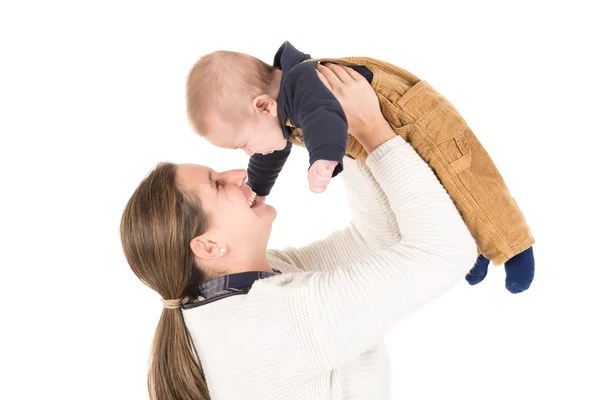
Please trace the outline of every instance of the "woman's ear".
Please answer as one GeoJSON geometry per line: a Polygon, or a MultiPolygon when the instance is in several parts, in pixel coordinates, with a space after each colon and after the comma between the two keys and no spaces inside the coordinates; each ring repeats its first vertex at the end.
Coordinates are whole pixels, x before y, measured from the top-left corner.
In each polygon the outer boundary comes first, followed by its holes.
{"type": "Polygon", "coordinates": [[[253,107],[256,112],[260,114],[266,114],[272,117],[277,117],[278,113],[277,112],[277,101],[270,96],[266,94],[262,94],[254,98],[253,103],[253,107]]]}
{"type": "Polygon", "coordinates": [[[192,239],[190,243],[190,247],[197,258],[204,260],[214,260],[219,258],[223,256],[227,253],[227,246],[215,238],[211,238],[208,234],[203,234],[192,239]]]}

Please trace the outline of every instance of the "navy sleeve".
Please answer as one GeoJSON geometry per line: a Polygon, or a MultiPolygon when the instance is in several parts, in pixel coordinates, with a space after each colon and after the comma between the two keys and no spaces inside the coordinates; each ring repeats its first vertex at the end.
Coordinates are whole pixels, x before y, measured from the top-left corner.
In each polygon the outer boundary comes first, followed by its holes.
{"type": "Polygon", "coordinates": [[[255,154],[250,157],[249,163],[247,171],[248,179],[247,183],[258,196],[268,196],[291,151],[292,144],[289,140],[286,146],[283,150],[273,152],[269,155],[255,154]]]}
{"type": "Polygon", "coordinates": [[[316,62],[304,62],[291,69],[283,82],[292,120],[302,130],[304,143],[308,151],[310,165],[320,159],[339,162],[333,173],[334,177],[343,170],[343,158],[345,154],[348,137],[348,126],[346,117],[341,105],[330,90],[320,80],[316,71],[316,62]]]}

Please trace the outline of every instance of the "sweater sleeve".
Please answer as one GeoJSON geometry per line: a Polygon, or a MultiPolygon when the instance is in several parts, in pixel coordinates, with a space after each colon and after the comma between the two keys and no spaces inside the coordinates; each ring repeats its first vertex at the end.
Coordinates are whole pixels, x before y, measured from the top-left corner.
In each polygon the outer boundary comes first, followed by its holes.
{"type": "Polygon", "coordinates": [[[400,233],[386,195],[376,181],[368,168],[358,161],[347,158],[345,162],[345,170],[340,176],[344,182],[346,192],[350,194],[347,198],[351,219],[349,226],[333,233],[321,240],[314,241],[308,245],[299,248],[269,249],[267,253],[268,259],[272,266],[284,272],[311,271],[331,270],[341,265],[346,265],[359,260],[376,251],[390,246],[399,241],[400,233]]]}
{"type": "Polygon", "coordinates": [[[377,181],[387,196],[396,221],[402,230],[402,238],[391,246],[354,263],[330,270],[310,273],[287,274],[255,284],[252,290],[265,291],[280,295],[288,310],[290,329],[303,355],[303,364],[310,374],[320,374],[343,365],[369,349],[380,339],[382,332],[407,314],[421,307],[459,282],[469,271],[477,257],[476,245],[451,199],[430,168],[402,138],[394,138],[382,145],[369,156],[367,163],[377,181]]]}

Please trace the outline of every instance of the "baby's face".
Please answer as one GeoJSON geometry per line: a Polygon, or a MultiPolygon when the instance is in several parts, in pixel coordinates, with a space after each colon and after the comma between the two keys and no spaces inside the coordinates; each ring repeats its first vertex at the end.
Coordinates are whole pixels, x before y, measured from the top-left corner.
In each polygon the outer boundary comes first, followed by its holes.
{"type": "Polygon", "coordinates": [[[278,118],[259,118],[258,120],[249,122],[240,127],[235,128],[225,121],[220,121],[211,132],[205,135],[206,139],[212,144],[218,147],[236,149],[243,149],[247,154],[251,156],[255,154],[270,154],[276,151],[283,150],[287,144],[278,118]]]}

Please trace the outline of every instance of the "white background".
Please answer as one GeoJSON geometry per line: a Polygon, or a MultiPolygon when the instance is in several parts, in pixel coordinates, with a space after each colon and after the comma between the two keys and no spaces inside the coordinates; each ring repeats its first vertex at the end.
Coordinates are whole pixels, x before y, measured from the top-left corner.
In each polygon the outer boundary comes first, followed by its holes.
{"type": "MultiPolygon", "coordinates": [[[[185,116],[184,87],[187,72],[199,56],[219,48],[251,53],[269,63],[284,39],[315,57],[370,56],[394,63],[429,81],[460,110],[491,155],[528,220],[536,239],[536,277],[530,291],[514,296],[504,289],[504,268],[492,267],[486,281],[473,288],[464,282],[390,332],[388,342],[392,357],[393,399],[539,399],[543,398],[600,399],[598,304],[600,299],[598,161],[599,111],[598,14],[591,11],[592,1],[504,1],[494,4],[478,1],[368,1],[352,6],[350,2],[266,1],[254,2],[57,2],[2,1],[0,8],[0,249],[1,281],[0,399],[146,399],[146,368],[152,336],[162,307],[158,295],[141,284],[126,265],[120,246],[118,227],[123,207],[140,180],[159,160],[202,163],[219,170],[245,167],[248,159],[242,152],[215,149],[191,132],[185,116]]],[[[280,212],[272,234],[271,247],[305,244],[345,225],[348,217],[342,180],[335,179],[326,194],[312,195],[306,183],[307,153],[296,147],[269,200],[280,212]]]]}

